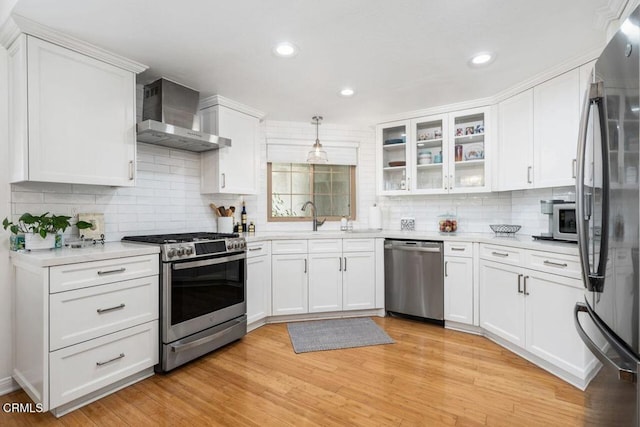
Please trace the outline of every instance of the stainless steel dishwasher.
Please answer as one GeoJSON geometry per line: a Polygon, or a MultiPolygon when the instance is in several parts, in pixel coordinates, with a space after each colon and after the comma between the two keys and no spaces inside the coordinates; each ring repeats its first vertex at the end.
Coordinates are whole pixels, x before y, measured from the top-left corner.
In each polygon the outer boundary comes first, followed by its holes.
{"type": "Polygon", "coordinates": [[[443,243],[430,241],[392,240],[385,240],[384,249],[385,281],[385,308],[387,312],[403,314],[444,323],[444,285],[443,262],[443,243]]]}

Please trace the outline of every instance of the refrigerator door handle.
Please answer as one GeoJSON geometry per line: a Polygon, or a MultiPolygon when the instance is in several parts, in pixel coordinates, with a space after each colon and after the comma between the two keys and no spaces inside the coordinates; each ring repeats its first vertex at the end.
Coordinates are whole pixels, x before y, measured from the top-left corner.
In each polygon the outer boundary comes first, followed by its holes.
{"type": "Polygon", "coordinates": [[[581,124],[579,131],[577,162],[576,192],[578,245],[583,275],[586,288],[590,291],[603,292],[605,272],[607,258],[609,178],[609,171],[608,144],[606,131],[607,127],[604,100],[604,82],[601,81],[590,85],[586,94],[582,111],[581,124]],[[602,218],[599,257],[598,265],[595,272],[591,271],[589,260],[588,243],[588,223],[592,216],[593,192],[585,192],[585,162],[589,116],[593,104],[598,105],[598,116],[600,128],[600,135],[602,159],[602,218]]]}
{"type": "Polygon", "coordinates": [[[604,364],[612,367],[618,371],[618,379],[622,381],[633,383],[637,383],[637,371],[620,366],[599,348],[588,335],[581,325],[578,315],[582,312],[587,313],[597,328],[614,350],[632,365],[637,366],[638,360],[619,344],[616,338],[611,335],[601,323],[598,318],[593,317],[586,304],[578,302],[574,308],[574,319],[577,331],[582,340],[589,350],[604,364]]]}

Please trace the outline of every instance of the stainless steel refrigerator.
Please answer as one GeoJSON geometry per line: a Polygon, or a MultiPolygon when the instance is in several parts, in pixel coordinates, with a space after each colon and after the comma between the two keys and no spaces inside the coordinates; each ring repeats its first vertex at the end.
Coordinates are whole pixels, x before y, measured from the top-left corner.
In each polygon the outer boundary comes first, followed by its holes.
{"type": "Polygon", "coordinates": [[[586,424],[593,425],[637,426],[639,418],[638,370],[640,363],[639,317],[638,302],[640,295],[638,260],[640,209],[638,174],[639,161],[640,117],[640,8],[634,11],[605,49],[595,65],[592,82],[585,96],[579,142],[576,193],[578,239],[585,289],[584,303],[578,303],[574,309],[577,331],[590,350],[602,363],[602,367],[585,391],[586,424]]]}

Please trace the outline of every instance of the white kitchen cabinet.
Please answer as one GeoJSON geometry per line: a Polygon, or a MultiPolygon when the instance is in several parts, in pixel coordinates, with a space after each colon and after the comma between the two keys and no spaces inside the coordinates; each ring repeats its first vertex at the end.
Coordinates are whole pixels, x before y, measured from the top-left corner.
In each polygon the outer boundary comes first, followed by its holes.
{"type": "Polygon", "coordinates": [[[513,248],[504,247],[504,252],[499,246],[491,245],[491,250],[481,250],[480,271],[480,325],[484,330],[526,351],[525,355],[532,355],[549,364],[565,378],[581,387],[586,386],[586,381],[596,367],[595,359],[582,342],[574,326],[573,311],[576,302],[583,300],[583,289],[580,273],[573,268],[578,256],[530,250],[518,250],[521,261],[515,264],[506,262],[507,256],[500,260],[493,253],[512,254],[513,248]]]}
{"type": "Polygon", "coordinates": [[[529,89],[505,100],[498,104],[499,125],[498,152],[498,163],[496,169],[500,191],[530,188],[533,186],[533,161],[534,157],[533,142],[533,89],[529,89]]]}
{"type": "Polygon", "coordinates": [[[537,188],[575,185],[577,143],[580,117],[580,69],[576,68],[534,87],[534,183],[537,188]]]}
{"type": "Polygon", "coordinates": [[[264,319],[271,315],[271,259],[270,252],[271,242],[267,241],[260,242],[249,242],[247,245],[247,289],[246,293],[247,313],[247,322],[250,326],[260,322],[264,323],[264,319]]]}
{"type": "Polygon", "coordinates": [[[214,96],[203,101],[201,105],[202,131],[231,139],[231,147],[223,147],[217,150],[203,152],[201,156],[201,193],[246,194],[257,194],[258,186],[258,177],[261,171],[259,157],[259,143],[258,139],[259,125],[262,113],[219,96],[214,96]]]}
{"type": "Polygon", "coordinates": [[[491,151],[490,136],[490,108],[478,108],[382,124],[377,126],[378,180],[378,192],[384,195],[470,193],[491,191],[490,169],[491,151]]]}
{"type": "Polygon", "coordinates": [[[473,311],[474,301],[473,284],[473,255],[472,244],[465,242],[445,242],[444,271],[444,317],[445,321],[450,321],[472,325],[474,320],[473,311]]]}
{"type": "Polygon", "coordinates": [[[131,71],[32,36],[22,34],[9,47],[10,67],[9,77],[11,90],[10,127],[11,141],[10,148],[11,182],[31,181],[120,186],[134,186],[136,139],[135,130],[135,73],[131,71]]]}
{"type": "Polygon", "coordinates": [[[376,306],[375,295],[375,252],[344,252],[343,255],[344,260],[342,277],[343,277],[342,297],[343,305],[343,310],[356,310],[373,308],[376,306]]]}
{"type": "Polygon", "coordinates": [[[279,315],[300,314],[308,312],[308,260],[306,250],[304,253],[282,254],[272,255],[272,313],[274,316],[279,315]]]}
{"type": "Polygon", "coordinates": [[[343,251],[335,253],[309,253],[309,312],[341,311],[343,307],[343,297],[342,292],[343,284],[342,269],[343,261],[341,256],[343,251]]]}
{"type": "Polygon", "coordinates": [[[28,258],[18,257],[14,260],[15,286],[14,362],[13,377],[34,401],[59,416],[153,374],[153,366],[158,363],[159,259],[156,253],[129,257],[115,258],[45,267],[34,266],[28,258]]]}

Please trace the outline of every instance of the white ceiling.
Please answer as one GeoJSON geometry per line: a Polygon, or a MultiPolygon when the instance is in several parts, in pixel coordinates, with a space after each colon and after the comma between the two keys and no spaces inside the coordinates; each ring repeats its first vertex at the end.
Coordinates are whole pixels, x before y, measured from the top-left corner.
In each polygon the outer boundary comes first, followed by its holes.
{"type": "Polygon", "coordinates": [[[140,78],[145,82],[161,75],[199,90],[202,96],[219,94],[263,111],[273,120],[309,121],[317,113],[324,115],[326,123],[372,123],[391,114],[490,96],[573,58],[580,57],[602,47],[605,41],[605,30],[596,24],[596,16],[606,10],[610,0],[447,0],[194,0],[188,1],[152,0],[18,0],[14,12],[40,23],[147,65],[151,68],[140,78]],[[272,46],[283,39],[295,43],[301,50],[294,59],[280,59],[272,54],[272,46]],[[467,65],[469,58],[478,51],[491,51],[497,54],[496,60],[485,68],[472,68],[467,65]],[[352,86],[357,92],[353,98],[341,98],[337,93],[343,86],[352,86]]]}

